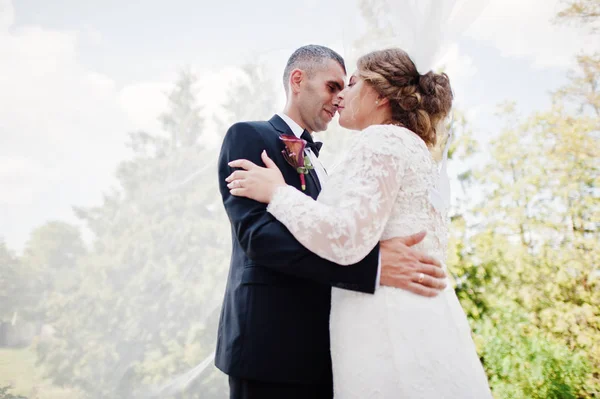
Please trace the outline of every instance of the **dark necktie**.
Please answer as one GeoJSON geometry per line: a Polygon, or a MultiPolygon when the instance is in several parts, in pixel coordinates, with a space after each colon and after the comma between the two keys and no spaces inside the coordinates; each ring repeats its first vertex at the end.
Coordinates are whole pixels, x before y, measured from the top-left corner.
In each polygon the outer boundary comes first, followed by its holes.
{"type": "Polygon", "coordinates": [[[319,156],[319,152],[323,144],[322,142],[317,142],[315,143],[310,133],[306,130],[305,129],[301,136],[301,138],[305,140],[307,143],[307,147],[311,149],[311,150],[317,157],[319,156]]]}

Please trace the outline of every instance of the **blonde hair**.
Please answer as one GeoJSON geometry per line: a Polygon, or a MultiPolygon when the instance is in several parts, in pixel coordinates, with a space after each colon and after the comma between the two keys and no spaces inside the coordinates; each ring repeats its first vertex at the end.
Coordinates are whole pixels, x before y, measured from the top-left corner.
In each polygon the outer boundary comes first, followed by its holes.
{"type": "Polygon", "coordinates": [[[439,74],[430,71],[423,75],[419,74],[413,62],[405,51],[398,49],[388,49],[371,52],[358,59],[358,75],[376,91],[380,96],[388,99],[392,113],[392,119],[389,123],[403,126],[419,135],[430,148],[436,144],[438,137],[437,130],[450,111],[452,104],[453,96],[448,76],[444,73],[439,74]]]}

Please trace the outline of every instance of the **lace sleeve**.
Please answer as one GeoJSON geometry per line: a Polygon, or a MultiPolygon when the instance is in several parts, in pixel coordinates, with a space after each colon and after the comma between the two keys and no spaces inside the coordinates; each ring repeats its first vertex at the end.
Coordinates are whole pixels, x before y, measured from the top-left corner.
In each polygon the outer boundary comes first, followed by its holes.
{"type": "Polygon", "coordinates": [[[342,265],[349,265],[359,262],[369,253],[380,239],[392,209],[407,161],[405,144],[408,132],[398,127],[377,125],[367,128],[362,132],[357,144],[349,152],[338,170],[330,176],[327,184],[316,201],[290,186],[281,187],[276,192],[267,210],[290,230],[297,240],[308,249],[323,258],[342,265]]]}

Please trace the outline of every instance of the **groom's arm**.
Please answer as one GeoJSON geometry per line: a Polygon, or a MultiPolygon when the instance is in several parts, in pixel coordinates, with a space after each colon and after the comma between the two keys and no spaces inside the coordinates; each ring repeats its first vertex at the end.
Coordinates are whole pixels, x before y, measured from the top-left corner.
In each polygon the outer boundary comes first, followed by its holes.
{"type": "Polygon", "coordinates": [[[379,256],[379,244],[358,264],[343,267],[322,258],[309,251],[297,241],[289,231],[266,210],[266,205],[243,197],[232,196],[224,179],[234,171],[227,164],[235,159],[247,159],[258,165],[264,165],[259,154],[268,147],[260,132],[249,123],[239,123],[232,126],[225,136],[218,163],[219,186],[225,208],[230,220],[234,234],[247,256],[258,265],[283,273],[305,278],[351,290],[372,293],[376,290],[379,256]]]}

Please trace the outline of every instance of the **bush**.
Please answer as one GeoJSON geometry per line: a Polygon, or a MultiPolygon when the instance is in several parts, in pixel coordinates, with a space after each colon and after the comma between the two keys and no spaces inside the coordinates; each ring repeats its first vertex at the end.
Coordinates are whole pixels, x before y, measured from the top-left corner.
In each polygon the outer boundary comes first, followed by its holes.
{"type": "Polygon", "coordinates": [[[4,386],[6,387],[0,387],[0,399],[27,399],[26,397],[18,395],[18,396],[12,395],[14,394],[9,393],[9,390],[13,387],[9,386],[4,386]]]}
{"type": "Polygon", "coordinates": [[[477,329],[478,340],[482,341],[480,353],[483,359],[493,392],[496,398],[525,399],[568,399],[589,398],[591,394],[586,394],[586,381],[590,368],[584,354],[571,350],[563,344],[554,341],[532,326],[525,317],[516,315],[507,310],[501,315],[494,314],[494,318],[487,317],[482,321],[477,329]]]}

